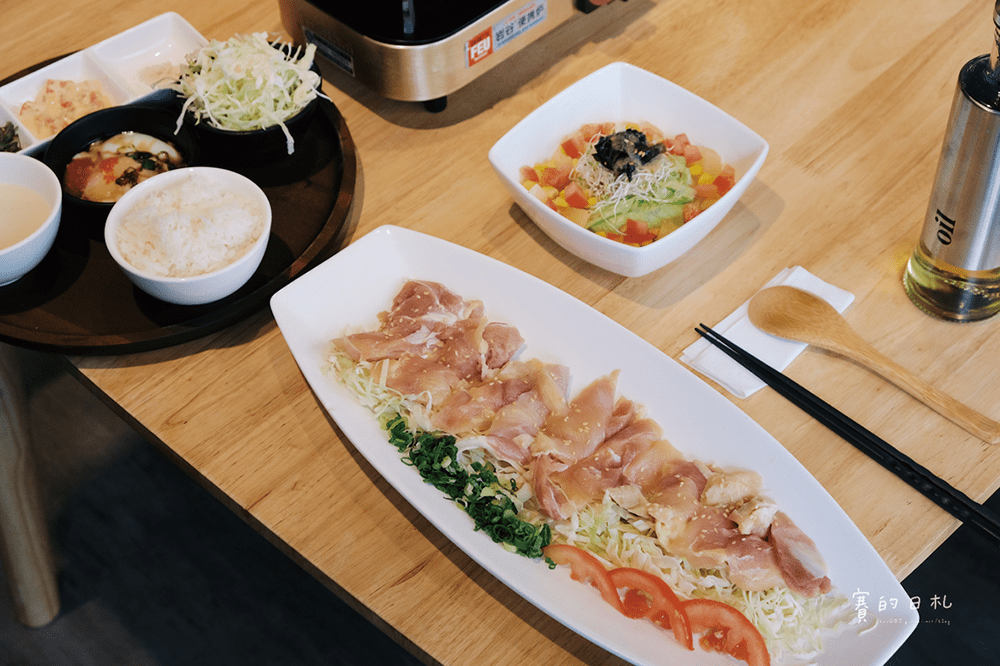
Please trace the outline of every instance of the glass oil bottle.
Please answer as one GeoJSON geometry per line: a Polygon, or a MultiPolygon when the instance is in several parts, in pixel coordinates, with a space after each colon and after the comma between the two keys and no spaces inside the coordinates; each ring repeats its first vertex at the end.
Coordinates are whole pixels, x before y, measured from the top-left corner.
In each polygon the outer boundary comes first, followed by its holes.
{"type": "Polygon", "coordinates": [[[1000,312],[1000,70],[1000,4],[999,0],[994,7],[994,42],[991,53],[970,60],[960,72],[943,145],[918,247],[909,261],[904,276],[905,291],[917,306],[931,315],[954,321],[974,321],[984,319],[1000,312]]]}

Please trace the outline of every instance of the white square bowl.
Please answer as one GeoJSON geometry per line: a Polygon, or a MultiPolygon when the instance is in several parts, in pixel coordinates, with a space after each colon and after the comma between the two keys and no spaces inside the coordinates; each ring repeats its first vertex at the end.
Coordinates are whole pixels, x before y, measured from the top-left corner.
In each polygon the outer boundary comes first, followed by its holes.
{"type": "Polygon", "coordinates": [[[593,264],[627,277],[645,275],[677,259],[705,237],[724,217],[743,194],[761,167],[769,149],[768,143],[745,125],[703,99],[665,79],[628,63],[618,62],[606,66],[565,89],[522,120],[493,145],[488,154],[489,161],[510,194],[529,217],[550,237],[561,246],[593,264]],[[634,247],[606,239],[568,220],[531,195],[521,184],[520,168],[548,160],[564,138],[586,123],[625,122],[652,123],[670,137],[684,132],[692,143],[709,147],[719,152],[723,161],[735,167],[737,179],[731,190],[687,224],[646,246],[634,247]]]}

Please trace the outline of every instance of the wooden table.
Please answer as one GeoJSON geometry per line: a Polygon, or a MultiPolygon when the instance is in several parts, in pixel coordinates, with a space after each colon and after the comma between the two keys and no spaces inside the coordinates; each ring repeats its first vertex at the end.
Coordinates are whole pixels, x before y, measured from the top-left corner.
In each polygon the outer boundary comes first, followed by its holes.
{"type": "MultiPolygon", "coordinates": [[[[959,325],[931,319],[909,303],[900,278],[921,226],[958,70],[967,60],[990,49],[992,2],[861,0],[804,3],[629,0],[575,18],[454,95],[443,114],[378,97],[342,75],[329,75],[325,89],[344,115],[357,145],[361,177],[346,243],[387,222],[419,230],[482,252],[550,282],[628,327],[675,359],[696,337],[695,324],[717,322],[785,266],[799,265],[858,296],[847,318],[874,345],[941,388],[994,418],[1000,418],[1000,383],[996,382],[1000,320],[959,325]],[[507,197],[485,159],[489,146],[521,118],[566,86],[610,62],[622,60],[650,70],[691,90],[742,120],[771,143],[770,157],[740,203],[702,244],[674,264],[642,278],[626,279],[586,264],[546,238],[507,197]]],[[[619,661],[534,609],[455,548],[378,476],[325,414],[300,374],[269,313],[210,337],[165,350],[125,356],[68,358],[79,379],[235,511],[336,592],[406,645],[446,664],[555,663],[615,664],[619,661]]],[[[911,573],[957,526],[956,521],[768,389],[745,400],[733,400],[800,459],[849,514],[900,579],[911,573]]],[[[792,363],[787,373],[980,501],[1000,487],[1000,449],[985,445],[856,365],[811,349],[792,363]]],[[[100,0],[99,9],[82,10],[54,0],[7,0],[0,28],[4,76],[58,53],[84,47],[167,10],[176,10],[209,38],[226,38],[237,32],[282,30],[276,2],[169,0],[158,5],[100,0]]]]}

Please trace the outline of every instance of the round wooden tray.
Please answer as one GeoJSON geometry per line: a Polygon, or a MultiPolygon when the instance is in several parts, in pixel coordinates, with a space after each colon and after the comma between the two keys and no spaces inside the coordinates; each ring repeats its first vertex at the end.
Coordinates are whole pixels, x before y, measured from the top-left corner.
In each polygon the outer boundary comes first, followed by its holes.
{"type": "MultiPolygon", "coordinates": [[[[241,171],[262,187],[272,205],[272,235],[260,267],[248,283],[229,297],[207,305],[181,306],[161,302],[135,288],[114,263],[102,240],[71,233],[72,221],[64,215],[55,246],[37,267],[15,283],[0,288],[0,341],[32,349],[79,355],[113,355],[157,349],[189,341],[221,330],[267,307],[271,296],[288,282],[335,253],[337,236],[349,216],[356,184],[357,168],[354,144],[343,117],[332,103],[323,99],[314,121],[292,155],[272,164],[241,171]]],[[[200,163],[211,165],[213,156],[204,154],[200,163]]],[[[0,83],[17,79],[27,70],[0,83]]]]}

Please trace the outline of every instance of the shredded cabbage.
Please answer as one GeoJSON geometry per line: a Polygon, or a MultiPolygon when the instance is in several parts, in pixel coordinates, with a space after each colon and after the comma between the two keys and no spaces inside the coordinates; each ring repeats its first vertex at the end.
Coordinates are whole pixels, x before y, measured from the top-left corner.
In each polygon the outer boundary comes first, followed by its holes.
{"type": "Polygon", "coordinates": [[[192,113],[196,123],[205,122],[222,130],[244,131],[280,126],[286,136],[288,153],[294,153],[294,140],[284,122],[300,111],[319,94],[321,77],[311,69],[316,45],[310,44],[303,49],[268,41],[266,32],[238,35],[224,42],[215,40],[187,56],[178,81],[170,87],[186,97],[177,126],[179,130],[186,112],[192,113]]]}

